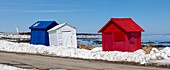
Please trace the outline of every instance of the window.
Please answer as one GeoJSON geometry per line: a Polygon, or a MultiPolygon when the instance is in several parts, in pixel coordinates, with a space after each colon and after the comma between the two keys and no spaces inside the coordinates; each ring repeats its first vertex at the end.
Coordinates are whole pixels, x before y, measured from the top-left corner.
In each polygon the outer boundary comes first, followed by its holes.
{"type": "Polygon", "coordinates": [[[123,32],[115,32],[114,35],[114,41],[116,42],[120,42],[125,41],[125,36],[123,32]]]}
{"type": "Polygon", "coordinates": [[[135,40],[137,39],[137,34],[133,32],[129,33],[128,39],[130,42],[130,44],[135,44],[135,40]]]}
{"type": "Polygon", "coordinates": [[[38,26],[40,23],[41,22],[38,22],[34,24],[34,27],[38,26]]]}

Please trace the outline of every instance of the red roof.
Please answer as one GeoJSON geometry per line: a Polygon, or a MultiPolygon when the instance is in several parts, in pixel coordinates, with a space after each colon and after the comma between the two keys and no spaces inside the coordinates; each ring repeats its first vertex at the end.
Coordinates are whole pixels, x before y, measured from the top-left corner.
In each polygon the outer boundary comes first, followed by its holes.
{"type": "Polygon", "coordinates": [[[130,18],[111,18],[109,22],[102,27],[98,32],[101,32],[107,28],[111,23],[118,26],[123,29],[123,30],[127,32],[131,32],[142,31],[143,33],[144,30],[130,18]]]}

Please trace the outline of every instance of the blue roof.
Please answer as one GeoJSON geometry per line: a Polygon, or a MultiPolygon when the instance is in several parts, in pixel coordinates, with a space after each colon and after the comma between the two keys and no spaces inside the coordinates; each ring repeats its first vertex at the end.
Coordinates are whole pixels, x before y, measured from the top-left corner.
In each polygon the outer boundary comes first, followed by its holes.
{"type": "Polygon", "coordinates": [[[59,24],[54,21],[37,21],[37,22],[33,24],[33,25],[28,28],[31,29],[46,29],[46,30],[50,29],[50,28],[55,26],[59,24]]]}

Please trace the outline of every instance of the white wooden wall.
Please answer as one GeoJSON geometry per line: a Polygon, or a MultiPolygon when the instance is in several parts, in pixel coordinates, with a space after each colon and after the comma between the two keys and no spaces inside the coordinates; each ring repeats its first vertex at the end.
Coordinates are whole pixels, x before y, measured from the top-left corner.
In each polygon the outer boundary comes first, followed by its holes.
{"type": "Polygon", "coordinates": [[[59,46],[69,47],[73,47],[77,48],[77,43],[76,30],[73,28],[67,25],[64,26],[56,30],[52,31],[49,32],[50,41],[50,45],[59,46]]]}

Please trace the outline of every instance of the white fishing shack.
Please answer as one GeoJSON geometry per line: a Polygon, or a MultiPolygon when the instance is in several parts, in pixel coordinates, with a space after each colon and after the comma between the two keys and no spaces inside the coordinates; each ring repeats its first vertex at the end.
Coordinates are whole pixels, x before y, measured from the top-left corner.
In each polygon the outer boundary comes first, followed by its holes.
{"type": "Polygon", "coordinates": [[[76,32],[76,28],[66,23],[65,23],[58,25],[54,27],[49,30],[48,29],[49,35],[49,41],[51,46],[59,46],[68,47],[72,47],[77,48],[77,41],[76,32]]]}

